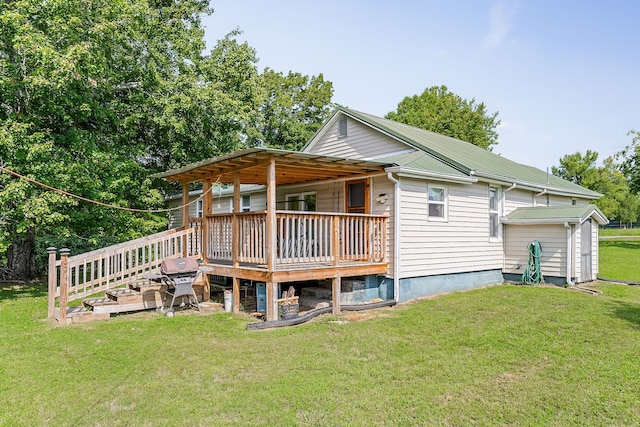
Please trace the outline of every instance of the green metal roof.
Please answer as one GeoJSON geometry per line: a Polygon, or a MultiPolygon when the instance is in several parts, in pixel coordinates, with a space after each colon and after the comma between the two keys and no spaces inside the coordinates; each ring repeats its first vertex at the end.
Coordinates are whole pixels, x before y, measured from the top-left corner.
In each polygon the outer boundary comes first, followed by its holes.
{"type": "Polygon", "coordinates": [[[500,220],[505,224],[535,224],[546,223],[550,224],[575,223],[581,223],[592,216],[599,224],[606,224],[608,221],[603,213],[594,204],[586,204],[584,205],[552,206],[528,207],[520,207],[509,213],[507,217],[500,220]]]}
{"type": "MultiPolygon", "coordinates": [[[[600,198],[600,194],[533,167],[525,165],[512,161],[492,152],[464,141],[382,118],[343,107],[339,107],[334,114],[343,113],[385,133],[427,154],[433,159],[447,166],[446,171],[455,170],[469,176],[475,176],[487,180],[500,181],[531,189],[546,189],[550,193],[557,193],[593,199],[600,198]]],[[[444,167],[425,157],[420,160],[416,159],[411,165],[430,171],[437,171],[444,167]]]]}

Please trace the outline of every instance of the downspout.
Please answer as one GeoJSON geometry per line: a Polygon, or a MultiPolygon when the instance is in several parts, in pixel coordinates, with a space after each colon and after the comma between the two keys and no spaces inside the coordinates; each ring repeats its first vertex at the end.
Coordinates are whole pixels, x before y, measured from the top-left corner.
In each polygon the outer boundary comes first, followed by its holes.
{"type": "Polygon", "coordinates": [[[517,185],[518,184],[514,182],[511,186],[505,189],[504,190],[505,193],[510,191],[516,188],[517,185]]]}
{"type": "Polygon", "coordinates": [[[400,181],[393,177],[392,173],[388,172],[387,176],[390,181],[394,183],[394,244],[393,267],[394,294],[393,298],[397,303],[399,300],[399,280],[400,276],[399,272],[400,256],[400,247],[399,249],[400,236],[400,181]]]}
{"type": "Polygon", "coordinates": [[[537,199],[538,197],[543,195],[547,193],[547,188],[544,188],[541,192],[534,195],[533,200],[534,203],[534,207],[537,206],[537,199]]]}
{"type": "Polygon", "coordinates": [[[567,246],[566,277],[566,281],[568,286],[572,286],[576,284],[572,280],[572,267],[573,263],[572,258],[573,258],[572,251],[572,246],[571,225],[567,222],[565,220],[564,225],[567,231],[566,235],[567,241],[567,246]]]}

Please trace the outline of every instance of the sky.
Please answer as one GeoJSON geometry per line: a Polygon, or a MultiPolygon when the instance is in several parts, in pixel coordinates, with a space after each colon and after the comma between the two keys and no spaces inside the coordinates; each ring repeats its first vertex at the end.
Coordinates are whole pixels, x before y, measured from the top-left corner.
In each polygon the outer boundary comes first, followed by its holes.
{"type": "Polygon", "coordinates": [[[238,28],[244,33],[239,37],[257,51],[260,71],[267,67],[285,73],[291,71],[309,75],[321,74],[334,85],[333,101],[346,107],[382,117],[395,109],[404,97],[421,94],[427,87],[445,85],[451,91],[465,99],[484,103],[488,113],[498,112],[498,143],[492,151],[509,159],[545,170],[558,164],[563,155],[590,150],[598,152],[600,161],[614,155],[632,142],[629,130],[640,130],[640,24],[640,1],[632,0],[424,0],[420,1],[336,0],[313,1],[295,0],[212,0],[213,15],[202,18],[208,50],[229,32],[238,28]]]}

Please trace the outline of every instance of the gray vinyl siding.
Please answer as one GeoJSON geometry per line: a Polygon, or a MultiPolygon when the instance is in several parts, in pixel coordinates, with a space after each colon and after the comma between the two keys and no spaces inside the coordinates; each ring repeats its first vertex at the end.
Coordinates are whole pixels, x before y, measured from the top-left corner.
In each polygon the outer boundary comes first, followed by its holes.
{"type": "MultiPolygon", "coordinates": [[[[489,241],[489,224],[488,187],[485,183],[469,185],[447,184],[448,221],[429,221],[427,214],[428,208],[427,182],[423,180],[403,179],[401,198],[402,207],[401,220],[401,278],[499,269],[503,268],[502,240],[489,241]]],[[[442,183],[433,183],[440,187],[442,183]]]]}
{"type": "Polygon", "coordinates": [[[572,205],[573,203],[572,198],[564,196],[554,195],[550,195],[550,206],[555,206],[572,205]]]}
{"type": "Polygon", "coordinates": [[[541,265],[543,276],[566,277],[566,228],[562,225],[507,225],[505,228],[505,262],[504,273],[522,274],[526,269],[529,257],[528,246],[531,241],[536,240],[540,242],[542,250],[541,265]]]}
{"type": "Polygon", "coordinates": [[[518,189],[514,189],[512,190],[504,192],[505,196],[505,216],[511,212],[519,207],[531,207],[533,204],[533,193],[529,191],[518,189]]]}
{"type": "Polygon", "coordinates": [[[348,118],[348,133],[346,137],[338,137],[338,119],[333,123],[319,141],[318,141],[306,151],[311,153],[331,156],[344,157],[356,159],[370,159],[378,157],[387,156],[391,153],[410,150],[414,150],[409,146],[371,128],[363,125],[358,121],[348,118]]]}

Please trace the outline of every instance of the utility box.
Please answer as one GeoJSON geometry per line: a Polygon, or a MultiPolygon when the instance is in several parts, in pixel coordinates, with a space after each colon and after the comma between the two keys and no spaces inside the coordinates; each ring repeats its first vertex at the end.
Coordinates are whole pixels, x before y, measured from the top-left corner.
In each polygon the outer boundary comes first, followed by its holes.
{"type": "MultiPolygon", "coordinates": [[[[266,313],[267,306],[266,295],[266,282],[256,282],[256,297],[257,305],[256,310],[257,312],[266,313]]],[[[280,298],[281,292],[281,287],[278,283],[276,299],[280,298]]]]}

